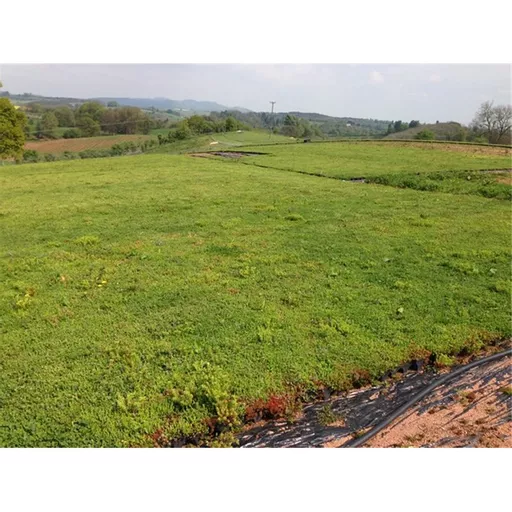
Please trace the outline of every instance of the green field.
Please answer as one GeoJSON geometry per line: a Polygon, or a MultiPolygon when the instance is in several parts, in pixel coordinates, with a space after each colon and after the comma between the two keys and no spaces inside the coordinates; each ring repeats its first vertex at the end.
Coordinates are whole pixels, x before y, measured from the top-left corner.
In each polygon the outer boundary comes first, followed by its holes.
{"type": "Polygon", "coordinates": [[[212,135],[213,139],[219,142],[220,144],[240,146],[252,144],[271,144],[296,142],[295,140],[283,135],[275,134],[270,135],[268,132],[264,131],[255,130],[253,131],[243,131],[242,133],[232,132],[221,133],[212,135]]]}
{"type": "Polygon", "coordinates": [[[344,390],[359,374],[374,377],[425,350],[451,355],[465,347],[472,351],[486,341],[510,335],[510,202],[475,196],[401,189],[387,186],[346,182],[255,166],[251,162],[350,178],[378,170],[386,173],[504,166],[504,156],[398,148],[393,156],[378,145],[304,144],[271,147],[272,155],[245,158],[237,162],[163,154],[0,167],[0,339],[0,446],[151,446],[155,430],[168,438],[207,430],[204,419],[215,416],[234,429],[250,401],[323,384],[344,390]]]}
{"type": "Polygon", "coordinates": [[[474,146],[461,144],[403,143],[354,142],[322,143],[282,145],[271,147],[265,146],[243,147],[240,151],[257,151],[265,154],[256,156],[244,157],[243,162],[250,165],[291,171],[345,180],[355,180],[363,178],[367,181],[402,188],[411,188],[416,190],[446,192],[456,194],[469,194],[500,199],[512,199],[512,190],[509,171],[512,166],[511,150],[503,147],[474,146]],[[481,170],[495,170],[502,168],[503,172],[486,173],[481,170]]]}
{"type": "Polygon", "coordinates": [[[413,172],[418,173],[441,171],[488,169],[502,169],[511,167],[510,149],[451,144],[368,142],[326,142],[322,143],[279,145],[271,148],[255,147],[243,147],[244,151],[264,152],[268,154],[247,158],[248,162],[286,170],[319,174],[324,176],[344,179],[365,178],[384,174],[413,172]]]}
{"type": "MultiPolygon", "coordinates": [[[[269,133],[261,130],[254,130],[240,133],[234,132],[217,133],[208,135],[202,135],[164,145],[151,150],[152,153],[177,153],[224,150],[233,150],[251,144],[269,144],[294,143],[295,141],[287,137],[280,135],[273,135],[270,137],[269,133]]],[[[166,132],[161,135],[166,135],[168,131],[166,132]]]]}

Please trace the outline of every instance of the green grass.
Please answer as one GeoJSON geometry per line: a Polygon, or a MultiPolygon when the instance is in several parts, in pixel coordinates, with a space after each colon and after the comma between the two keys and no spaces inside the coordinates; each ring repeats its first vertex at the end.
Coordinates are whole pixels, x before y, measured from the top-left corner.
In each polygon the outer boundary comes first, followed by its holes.
{"type": "Polygon", "coordinates": [[[283,135],[275,134],[270,135],[268,131],[253,130],[249,131],[243,131],[242,133],[232,132],[216,134],[212,137],[219,142],[219,145],[226,144],[231,144],[239,146],[254,144],[272,144],[293,142],[295,141],[283,135]]]}
{"type": "Polygon", "coordinates": [[[426,172],[486,169],[502,169],[511,167],[510,151],[503,148],[489,149],[496,154],[485,154],[479,146],[458,146],[459,151],[452,151],[449,146],[438,144],[423,144],[363,142],[326,142],[322,143],[279,145],[270,148],[258,147],[243,147],[244,151],[261,151],[268,154],[261,156],[248,157],[245,162],[282,169],[321,175],[341,179],[366,178],[393,173],[422,173],[426,172]]]}
{"type": "Polygon", "coordinates": [[[159,135],[166,136],[167,136],[170,130],[170,128],[160,128],[156,129],[153,129],[150,131],[150,135],[155,137],[159,135]]]}
{"type": "Polygon", "coordinates": [[[372,177],[367,181],[402,188],[411,188],[417,190],[446,192],[456,194],[467,194],[480,195],[485,197],[506,200],[512,200],[512,183],[510,177],[510,172],[487,173],[478,171],[439,171],[427,173],[391,173],[372,177]]]}
{"type": "Polygon", "coordinates": [[[160,154],[210,151],[235,150],[249,144],[276,144],[292,142],[289,138],[281,135],[273,135],[269,138],[269,132],[254,130],[240,133],[235,132],[219,133],[208,135],[196,136],[186,140],[178,141],[155,148],[150,152],[160,154]],[[210,144],[213,142],[217,142],[217,144],[210,144]]]}
{"type": "MultiPolygon", "coordinates": [[[[134,157],[48,163],[0,168],[0,333],[2,348],[0,362],[0,446],[127,446],[152,444],[148,436],[160,427],[168,437],[205,430],[204,419],[215,414],[230,422],[247,401],[287,391],[293,385],[313,386],[318,381],[339,388],[346,385],[354,371],[367,371],[373,378],[424,348],[451,356],[467,345],[510,334],[510,208],[506,202],[477,197],[350,183],[229,162],[172,155],[143,155],[134,157]]],[[[344,154],[344,168],[352,161],[354,175],[373,166],[344,154]]],[[[316,155],[317,145],[303,145],[316,155]]],[[[396,167],[408,167],[395,158],[396,167]]]]}

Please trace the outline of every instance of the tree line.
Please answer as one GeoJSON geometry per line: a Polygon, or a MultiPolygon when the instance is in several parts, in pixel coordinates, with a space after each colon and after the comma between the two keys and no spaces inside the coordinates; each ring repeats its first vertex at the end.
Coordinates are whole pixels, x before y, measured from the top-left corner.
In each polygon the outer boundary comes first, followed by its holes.
{"type": "Polygon", "coordinates": [[[386,134],[387,135],[394,133],[398,133],[406,130],[410,128],[414,128],[420,126],[420,121],[416,120],[412,120],[408,123],[399,120],[397,121],[392,121],[390,124],[389,122],[386,134]]]}
{"type": "Polygon", "coordinates": [[[195,115],[173,124],[171,128],[166,136],[159,134],[158,137],[159,144],[166,144],[188,139],[198,135],[227,132],[231,132],[239,130],[251,130],[250,126],[237,120],[232,116],[224,117],[220,115],[211,114],[206,116],[195,115]]]}
{"type": "Polygon", "coordinates": [[[346,117],[335,117],[314,113],[291,112],[287,113],[277,112],[272,114],[268,112],[252,112],[226,111],[219,114],[225,116],[229,115],[254,128],[268,130],[288,136],[301,137],[376,137],[385,135],[388,122],[374,119],[365,119],[346,117]]]}
{"type": "Polygon", "coordinates": [[[90,101],[73,108],[66,106],[60,106],[53,108],[44,108],[36,103],[28,104],[27,109],[28,115],[41,114],[40,119],[36,121],[29,117],[29,121],[26,125],[25,130],[27,137],[33,135],[37,138],[57,138],[57,128],[62,127],[69,128],[61,135],[65,138],[88,137],[97,136],[102,134],[147,134],[153,127],[153,120],[138,107],[128,107],[114,105],[115,102],[111,102],[106,106],[98,102],[90,101]]]}
{"type": "MultiPolygon", "coordinates": [[[[239,130],[249,130],[252,128],[249,124],[237,119],[233,113],[229,111],[218,113],[214,113],[204,116],[198,115],[194,115],[175,124],[171,128],[167,136],[158,135],[159,143],[165,144],[187,139],[197,135],[218,133],[225,132],[231,132],[239,130]]],[[[287,114],[281,123],[273,122],[272,118],[268,120],[269,124],[267,128],[275,133],[297,138],[302,137],[323,137],[323,133],[317,125],[299,117],[287,114]]]]}

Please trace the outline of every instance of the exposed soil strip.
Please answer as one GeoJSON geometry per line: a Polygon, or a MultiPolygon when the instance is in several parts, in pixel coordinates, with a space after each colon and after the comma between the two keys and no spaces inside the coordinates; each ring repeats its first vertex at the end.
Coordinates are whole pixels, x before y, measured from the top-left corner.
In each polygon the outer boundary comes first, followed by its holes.
{"type": "MultiPolygon", "coordinates": [[[[512,375],[509,356],[501,361],[488,363],[469,371],[453,382],[447,383],[397,421],[397,423],[381,433],[368,443],[369,446],[512,446],[511,417],[510,411],[512,400],[509,392],[512,375]]],[[[240,447],[339,447],[379,423],[438,377],[436,372],[431,369],[424,372],[408,373],[398,380],[332,397],[326,400],[304,407],[301,417],[292,422],[283,420],[257,424],[247,428],[239,437],[240,447]]]]}
{"type": "MultiPolygon", "coordinates": [[[[246,165],[267,169],[290,172],[323,178],[331,179],[345,182],[366,183],[370,183],[380,185],[379,183],[375,183],[372,181],[368,181],[368,178],[364,177],[345,178],[327,175],[322,173],[299,170],[294,169],[282,168],[250,162],[240,162],[246,165]]],[[[456,172],[466,172],[470,173],[476,171],[484,173],[503,173],[507,172],[512,173],[512,169],[507,168],[505,169],[492,169],[470,170],[460,170],[456,172]]],[[[420,175],[429,173],[416,172],[415,174],[420,175]]],[[[438,171],[448,173],[453,171],[448,170],[443,171],[438,171]]],[[[191,156],[200,156],[200,154],[195,154],[191,156]]]]}
{"type": "Polygon", "coordinates": [[[488,368],[478,371],[470,371],[459,379],[453,385],[442,387],[387,429],[378,434],[364,446],[373,447],[512,447],[512,429],[511,404],[512,398],[510,394],[511,370],[510,359],[489,364],[488,368]]]}
{"type": "Polygon", "coordinates": [[[217,151],[215,152],[204,152],[190,153],[190,156],[197,157],[206,158],[210,158],[213,156],[220,156],[226,158],[232,159],[236,159],[240,158],[244,156],[250,156],[263,155],[266,153],[248,152],[222,151],[217,151]]]}

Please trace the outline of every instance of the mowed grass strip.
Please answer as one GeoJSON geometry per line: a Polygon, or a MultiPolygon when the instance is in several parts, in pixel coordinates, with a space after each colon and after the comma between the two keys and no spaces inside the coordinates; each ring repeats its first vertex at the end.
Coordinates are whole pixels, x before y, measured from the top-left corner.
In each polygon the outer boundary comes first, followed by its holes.
{"type": "Polygon", "coordinates": [[[203,419],[235,410],[241,416],[245,402],[287,390],[294,384],[343,386],[354,371],[367,371],[373,378],[424,348],[448,355],[491,338],[510,335],[510,210],[507,203],[477,197],[430,193],[333,181],[305,175],[253,168],[242,164],[182,156],[146,155],[133,157],[50,163],[0,169],[0,344],[0,446],[118,446],[151,445],[150,435],[161,427],[169,437],[206,430],[203,419]]]}
{"type": "Polygon", "coordinates": [[[357,142],[326,142],[320,143],[278,145],[274,147],[244,147],[243,151],[259,151],[267,154],[245,158],[244,162],[287,170],[343,179],[366,178],[393,173],[427,173],[435,171],[447,171],[493,169],[510,169],[512,164],[510,149],[499,147],[488,147],[452,144],[357,142]]]}

